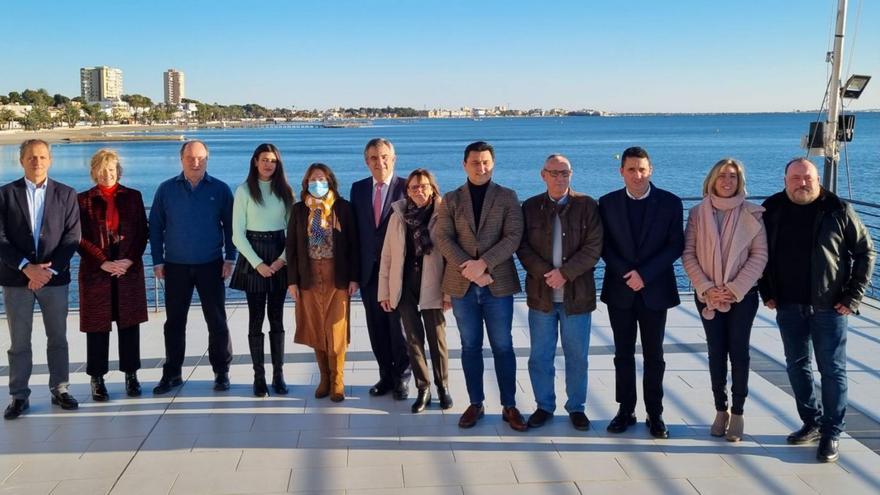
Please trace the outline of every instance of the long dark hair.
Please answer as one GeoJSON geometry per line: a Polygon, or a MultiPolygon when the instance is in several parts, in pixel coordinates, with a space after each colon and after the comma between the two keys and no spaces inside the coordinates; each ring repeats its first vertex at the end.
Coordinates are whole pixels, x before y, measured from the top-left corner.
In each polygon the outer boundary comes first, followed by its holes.
{"type": "Polygon", "coordinates": [[[280,198],[288,211],[294,201],[292,190],[287,180],[284,170],[280,152],[276,146],[270,143],[263,143],[256,148],[251,158],[248,176],[246,180],[249,192],[253,200],[259,205],[263,205],[263,200],[261,191],[259,185],[259,179],[258,162],[260,154],[266,152],[273,153],[276,158],[276,167],[270,182],[270,189],[272,193],[280,198]]]}
{"type": "Polygon", "coordinates": [[[325,175],[327,179],[329,190],[333,193],[336,198],[340,197],[338,190],[338,182],[336,176],[328,165],[317,162],[309,165],[304,174],[301,185],[302,188],[300,198],[304,202],[309,194],[308,189],[309,177],[313,171],[318,170],[322,171],[325,175]]]}

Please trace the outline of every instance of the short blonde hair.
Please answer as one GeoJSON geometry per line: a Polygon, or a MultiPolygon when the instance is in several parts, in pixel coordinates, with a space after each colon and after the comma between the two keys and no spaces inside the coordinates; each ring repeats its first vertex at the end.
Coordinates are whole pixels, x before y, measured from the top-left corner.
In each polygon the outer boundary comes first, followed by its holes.
{"type": "Polygon", "coordinates": [[[90,163],[90,175],[93,181],[97,184],[97,171],[104,166],[112,161],[116,161],[117,175],[117,181],[121,178],[123,169],[117,151],[110,149],[101,149],[92,156],[90,163]]]}
{"type": "Polygon", "coordinates": [[[706,177],[703,184],[703,197],[707,196],[713,191],[714,185],[723,168],[729,165],[735,168],[737,175],[737,189],[735,195],[746,194],[746,180],[744,166],[740,161],[733,158],[723,158],[712,167],[706,177]]]}

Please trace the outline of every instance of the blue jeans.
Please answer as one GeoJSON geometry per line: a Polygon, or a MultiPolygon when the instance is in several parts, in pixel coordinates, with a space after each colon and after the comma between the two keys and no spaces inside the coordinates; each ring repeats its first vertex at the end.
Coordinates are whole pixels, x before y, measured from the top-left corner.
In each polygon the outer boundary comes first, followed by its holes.
{"type": "Polygon", "coordinates": [[[570,412],[584,412],[587,392],[588,355],[589,349],[591,313],[567,315],[563,303],[554,303],[552,311],[547,313],[532,309],[528,311],[531,347],[528,365],[531,382],[538,408],[553,413],[556,407],[555,382],[555,369],[554,365],[557,342],[557,334],[561,335],[562,345],[565,362],[565,383],[568,400],[565,404],[565,411],[570,412]]]}
{"type": "Polygon", "coordinates": [[[516,377],[516,360],[512,342],[513,296],[494,297],[488,288],[471,284],[464,296],[460,298],[452,297],[453,312],[460,332],[462,352],[461,357],[469,398],[471,404],[481,404],[485,398],[483,387],[483,326],[484,322],[494,360],[495,370],[500,392],[501,404],[506,407],[515,407],[516,377]]]}
{"type": "Polygon", "coordinates": [[[814,309],[807,305],[785,304],[777,308],[777,321],[781,334],[786,358],[787,370],[796,401],[798,413],[805,425],[819,425],[822,435],[837,438],[844,428],[844,417],[847,403],[846,340],[847,318],[833,309],[814,309]],[[811,356],[813,348],[821,379],[821,404],[817,401],[812,373],[811,356]]]}

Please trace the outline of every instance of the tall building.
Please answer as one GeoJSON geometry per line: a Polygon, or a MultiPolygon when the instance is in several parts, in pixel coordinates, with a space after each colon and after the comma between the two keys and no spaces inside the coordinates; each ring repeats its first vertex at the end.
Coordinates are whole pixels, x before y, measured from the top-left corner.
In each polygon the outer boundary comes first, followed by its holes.
{"type": "Polygon", "coordinates": [[[81,90],[81,96],[88,103],[103,101],[107,101],[120,100],[123,94],[123,79],[122,70],[105,66],[80,68],[81,90]]]}
{"type": "Polygon", "coordinates": [[[184,73],[173,68],[163,72],[164,90],[164,101],[166,105],[179,105],[185,97],[185,77],[184,73]]]}

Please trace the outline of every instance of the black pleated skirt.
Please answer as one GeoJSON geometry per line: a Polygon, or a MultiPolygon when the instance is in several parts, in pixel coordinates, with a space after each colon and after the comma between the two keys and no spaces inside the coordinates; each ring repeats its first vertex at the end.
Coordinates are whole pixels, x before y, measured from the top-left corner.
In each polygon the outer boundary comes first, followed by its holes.
{"type": "MultiPolygon", "coordinates": [[[[276,272],[273,276],[266,278],[258,273],[244,256],[239,255],[230,282],[229,288],[255,293],[264,292],[274,292],[280,290],[287,290],[287,271],[285,267],[276,272]]],[[[254,250],[267,265],[271,265],[281,254],[285,248],[285,231],[281,230],[277,231],[262,232],[247,230],[246,237],[254,250]]]]}

